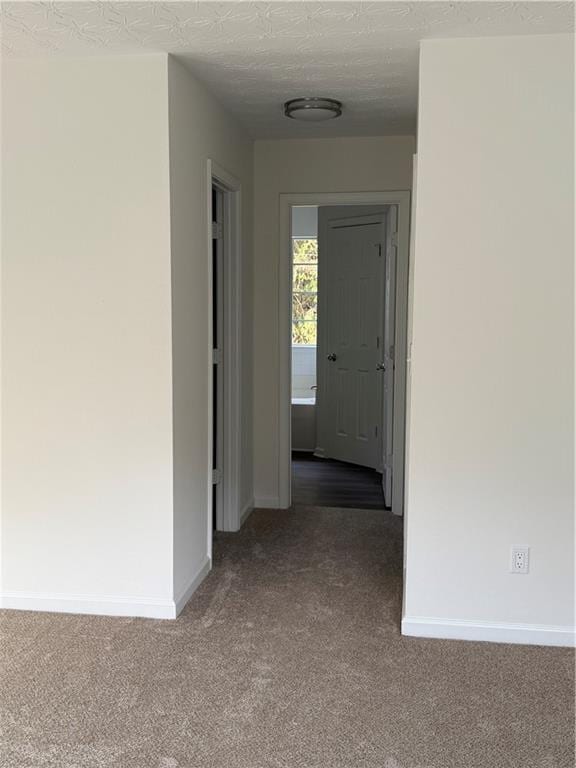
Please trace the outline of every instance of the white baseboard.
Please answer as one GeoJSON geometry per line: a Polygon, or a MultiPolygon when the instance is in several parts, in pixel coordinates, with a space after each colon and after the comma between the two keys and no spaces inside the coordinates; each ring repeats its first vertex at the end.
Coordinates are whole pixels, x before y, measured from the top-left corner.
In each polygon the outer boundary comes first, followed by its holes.
{"type": "Polygon", "coordinates": [[[175,604],[171,599],[131,597],[80,595],[53,593],[39,593],[8,591],[0,594],[0,608],[5,609],[31,611],[65,613],[111,616],[139,617],[161,619],[172,619],[176,617],[175,604]]]}
{"type": "Polygon", "coordinates": [[[211,569],[211,560],[207,557],[198,572],[176,601],[169,599],[125,596],[93,595],[76,595],[72,594],[7,591],[0,594],[0,609],[46,612],[125,617],[137,617],[159,619],[175,619],[188,601],[193,593],[211,569]]]}
{"type": "Polygon", "coordinates": [[[458,621],[425,617],[408,617],[402,619],[402,634],[407,636],[443,639],[456,639],[461,640],[549,646],[576,647],[576,628],[569,626],[539,625],[530,625],[507,623],[491,623],[479,621],[458,621]]]}
{"type": "Polygon", "coordinates": [[[257,496],[254,500],[254,507],[264,509],[278,509],[282,508],[281,506],[279,497],[267,497],[263,496],[259,497],[257,496]]]}
{"type": "Polygon", "coordinates": [[[180,593],[179,597],[175,600],[174,607],[174,616],[169,618],[175,618],[179,615],[198,587],[211,570],[212,564],[211,558],[207,556],[195,575],[191,580],[186,588],[180,593]]]}
{"type": "Polygon", "coordinates": [[[240,526],[242,526],[249,516],[254,509],[254,500],[250,499],[244,506],[241,510],[240,515],[240,526]]]}

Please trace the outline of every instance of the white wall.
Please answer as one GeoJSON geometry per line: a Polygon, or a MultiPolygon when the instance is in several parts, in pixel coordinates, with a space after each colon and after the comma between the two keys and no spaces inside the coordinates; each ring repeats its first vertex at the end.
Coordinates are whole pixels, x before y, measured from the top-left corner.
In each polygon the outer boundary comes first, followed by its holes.
{"type": "Polygon", "coordinates": [[[127,612],[169,611],[172,597],[172,431],[167,74],[166,55],[129,57],[4,61],[2,76],[2,250],[3,268],[2,303],[3,387],[2,588],[4,605],[127,612]]]}
{"type": "Polygon", "coordinates": [[[310,398],[315,399],[315,390],[311,388],[316,385],[316,358],[317,350],[316,346],[298,345],[293,345],[291,350],[292,370],[292,398],[310,398]]]}
{"type": "Polygon", "coordinates": [[[293,402],[291,406],[292,451],[314,452],[316,448],[316,408],[315,404],[300,402],[293,402]]]}
{"type": "Polygon", "coordinates": [[[410,190],[412,179],[411,171],[415,140],[410,136],[325,139],[256,141],[255,147],[254,314],[254,402],[259,405],[254,410],[254,490],[257,504],[273,505],[279,502],[279,459],[278,426],[279,422],[278,381],[279,357],[278,309],[280,234],[279,229],[279,194],[284,193],[314,193],[410,190]]]}
{"type": "Polygon", "coordinates": [[[568,628],[574,625],[573,368],[573,200],[573,42],[566,36],[424,41],[421,53],[411,401],[409,435],[407,575],[404,628],[407,632],[539,642],[571,642],[568,628]],[[530,545],[532,558],[529,576],[508,574],[509,554],[512,544],[530,545]]]}
{"type": "Polygon", "coordinates": [[[292,211],[291,232],[293,238],[316,238],[318,234],[318,206],[295,206],[292,211]]]}
{"type": "Polygon", "coordinates": [[[187,589],[209,557],[208,544],[212,521],[208,516],[207,500],[211,487],[211,459],[208,454],[209,422],[207,407],[209,400],[209,263],[206,245],[207,221],[207,159],[211,159],[242,183],[243,278],[242,291],[243,322],[242,335],[242,446],[241,497],[242,507],[250,506],[252,499],[252,203],[253,145],[234,121],[199,84],[180,62],[169,57],[171,203],[172,226],[171,231],[172,266],[174,433],[174,494],[175,514],[174,537],[174,587],[177,598],[187,589]]]}
{"type": "Polygon", "coordinates": [[[243,208],[243,373],[241,500],[246,507],[252,499],[252,316],[251,311],[252,143],[179,62],[164,55],[9,62],[3,71],[3,416],[2,601],[5,606],[167,616],[209,563],[209,416],[207,199],[207,161],[209,157],[241,180],[243,208]]]}

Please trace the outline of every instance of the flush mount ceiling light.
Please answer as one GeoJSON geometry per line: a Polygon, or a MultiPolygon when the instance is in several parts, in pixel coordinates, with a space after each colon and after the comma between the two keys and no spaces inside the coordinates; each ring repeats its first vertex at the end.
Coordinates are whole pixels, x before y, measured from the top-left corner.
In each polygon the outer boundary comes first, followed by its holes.
{"type": "Polygon", "coordinates": [[[316,122],[323,121],[339,117],[342,113],[342,102],[329,98],[309,97],[304,98],[298,98],[287,101],[284,106],[284,113],[287,117],[298,120],[309,122],[316,122]]]}

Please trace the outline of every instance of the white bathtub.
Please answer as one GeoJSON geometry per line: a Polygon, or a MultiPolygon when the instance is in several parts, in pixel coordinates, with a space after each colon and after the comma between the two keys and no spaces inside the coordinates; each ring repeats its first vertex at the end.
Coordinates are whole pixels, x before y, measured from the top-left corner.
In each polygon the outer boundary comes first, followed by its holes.
{"type": "Polygon", "coordinates": [[[314,451],[316,447],[316,410],[314,397],[297,397],[292,399],[291,413],[292,429],[292,450],[297,451],[314,451]]]}
{"type": "Polygon", "coordinates": [[[315,405],[315,397],[300,397],[292,398],[292,406],[299,405],[297,406],[304,405],[315,405]]]}

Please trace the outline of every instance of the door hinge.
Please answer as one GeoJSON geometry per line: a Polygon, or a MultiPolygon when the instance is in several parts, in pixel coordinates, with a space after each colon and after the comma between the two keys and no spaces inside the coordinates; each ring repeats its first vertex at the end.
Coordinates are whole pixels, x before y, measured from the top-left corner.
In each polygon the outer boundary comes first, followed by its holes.
{"type": "Polygon", "coordinates": [[[212,360],[213,364],[219,364],[222,362],[222,358],[220,349],[213,349],[212,352],[212,360]]]}
{"type": "Polygon", "coordinates": [[[212,485],[216,485],[220,483],[222,478],[222,473],[220,469],[213,469],[212,474],[212,485]]]}
{"type": "Polygon", "coordinates": [[[390,238],[390,242],[392,246],[397,246],[398,244],[398,232],[396,231],[397,232],[392,232],[390,238]]]}
{"type": "Polygon", "coordinates": [[[382,257],[382,245],[381,243],[377,243],[378,252],[378,256],[381,257],[382,257]]]}
{"type": "Polygon", "coordinates": [[[216,222],[212,222],[212,239],[221,239],[222,237],[222,226],[220,223],[216,222]]]}

